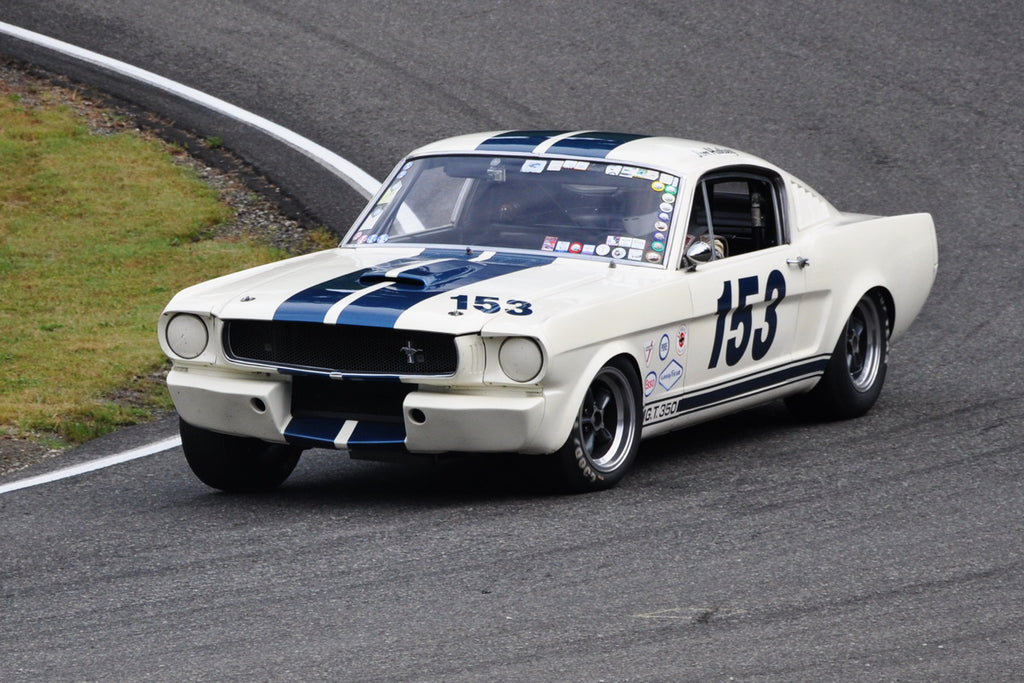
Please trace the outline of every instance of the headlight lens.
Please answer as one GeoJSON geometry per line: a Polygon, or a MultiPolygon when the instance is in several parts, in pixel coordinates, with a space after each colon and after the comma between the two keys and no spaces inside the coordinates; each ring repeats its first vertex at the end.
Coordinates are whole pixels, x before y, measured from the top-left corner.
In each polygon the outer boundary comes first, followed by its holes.
{"type": "Polygon", "coordinates": [[[209,341],[209,336],[206,324],[200,317],[192,314],[177,314],[168,323],[165,333],[168,346],[173,353],[185,359],[193,359],[204,353],[209,341]]]}
{"type": "Polygon", "coordinates": [[[504,374],[511,379],[518,382],[527,382],[537,377],[543,366],[543,353],[539,345],[535,340],[524,337],[512,337],[505,340],[501,345],[498,355],[499,364],[504,374]]]}

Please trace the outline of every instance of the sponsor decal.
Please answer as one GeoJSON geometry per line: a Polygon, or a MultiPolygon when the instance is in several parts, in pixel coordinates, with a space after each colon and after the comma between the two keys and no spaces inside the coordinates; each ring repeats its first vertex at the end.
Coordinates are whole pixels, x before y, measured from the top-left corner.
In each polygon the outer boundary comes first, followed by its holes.
{"type": "Polygon", "coordinates": [[[659,252],[664,251],[665,247],[665,243],[661,241],[652,241],[651,250],[659,252]]]}
{"type": "Polygon", "coordinates": [[[622,259],[626,256],[627,252],[625,248],[621,247],[615,247],[611,252],[612,258],[618,259],[622,259]]]}
{"type": "Polygon", "coordinates": [[[677,355],[684,355],[686,351],[688,338],[688,330],[686,325],[680,325],[676,333],[676,341],[675,346],[677,355]]]}
{"type": "Polygon", "coordinates": [[[557,242],[558,241],[556,237],[546,236],[541,247],[542,251],[553,251],[557,242]]]}
{"type": "Polygon", "coordinates": [[[679,380],[683,377],[684,371],[682,366],[677,360],[672,360],[661,372],[658,379],[659,385],[667,391],[677,384],[679,380]]]}
{"type": "Polygon", "coordinates": [[[673,211],[673,204],[665,202],[659,205],[659,210],[667,215],[673,211]]]}
{"type": "Polygon", "coordinates": [[[651,184],[651,188],[656,192],[663,192],[666,188],[665,184],[659,181],[655,181],[651,184]]]}
{"type": "Polygon", "coordinates": [[[665,203],[672,204],[675,202],[676,198],[675,194],[666,192],[666,193],[662,195],[662,199],[665,203]]]}
{"type": "Polygon", "coordinates": [[[667,359],[669,354],[670,348],[670,339],[668,334],[663,334],[660,340],[659,345],[659,359],[663,361],[667,359]]]}
{"type": "Polygon", "coordinates": [[[661,254],[652,251],[645,254],[645,260],[650,263],[655,264],[659,263],[663,260],[661,254]]]}
{"type": "Polygon", "coordinates": [[[543,160],[526,160],[521,167],[521,173],[542,173],[546,166],[546,162],[543,160]]]}
{"type": "Polygon", "coordinates": [[[611,249],[610,245],[605,244],[601,244],[596,246],[595,250],[595,254],[599,256],[606,256],[610,253],[611,249]]]}
{"type": "Polygon", "coordinates": [[[556,243],[554,251],[559,252],[568,252],[570,245],[570,241],[560,240],[556,243]]]}
{"type": "Polygon", "coordinates": [[[657,386],[658,382],[658,378],[655,372],[651,371],[645,376],[644,383],[644,396],[648,397],[653,393],[657,386]]]}
{"type": "Polygon", "coordinates": [[[637,261],[641,261],[643,257],[643,250],[636,248],[630,248],[627,256],[628,260],[637,261]]]}
{"type": "Polygon", "coordinates": [[[595,253],[595,245],[591,244],[583,244],[581,254],[591,255],[595,253]]]}
{"type": "Polygon", "coordinates": [[[653,354],[654,344],[654,340],[649,340],[644,347],[644,351],[645,365],[649,366],[653,354]]]}
{"type": "Polygon", "coordinates": [[[582,252],[583,246],[581,243],[575,242],[569,245],[569,252],[574,254],[578,254],[582,252]]]}

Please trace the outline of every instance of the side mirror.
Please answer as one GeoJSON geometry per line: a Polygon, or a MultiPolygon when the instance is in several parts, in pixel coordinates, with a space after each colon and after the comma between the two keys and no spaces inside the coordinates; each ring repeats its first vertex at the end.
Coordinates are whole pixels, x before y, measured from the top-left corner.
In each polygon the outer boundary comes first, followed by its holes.
{"type": "Polygon", "coordinates": [[[691,270],[695,269],[698,264],[709,262],[714,259],[714,253],[710,245],[706,241],[696,240],[690,244],[686,250],[684,258],[687,269],[691,270]]]}

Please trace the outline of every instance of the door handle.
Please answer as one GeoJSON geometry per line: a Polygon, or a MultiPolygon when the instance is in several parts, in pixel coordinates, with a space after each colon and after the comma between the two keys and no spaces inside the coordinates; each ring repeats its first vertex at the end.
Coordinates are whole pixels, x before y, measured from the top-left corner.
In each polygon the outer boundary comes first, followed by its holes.
{"type": "Polygon", "coordinates": [[[805,257],[800,256],[793,258],[787,258],[785,262],[789,265],[795,265],[802,269],[808,266],[810,263],[809,259],[805,257]]]}

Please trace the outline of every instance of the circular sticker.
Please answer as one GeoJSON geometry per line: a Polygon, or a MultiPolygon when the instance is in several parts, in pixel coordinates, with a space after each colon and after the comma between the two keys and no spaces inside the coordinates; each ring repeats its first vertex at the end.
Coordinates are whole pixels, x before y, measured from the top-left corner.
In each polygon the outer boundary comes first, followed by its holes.
{"type": "Polygon", "coordinates": [[[605,256],[609,254],[611,250],[610,246],[606,244],[598,244],[595,249],[595,254],[599,256],[605,256]]]}
{"type": "Polygon", "coordinates": [[[667,203],[671,204],[675,202],[676,198],[674,194],[671,194],[666,192],[666,193],[662,195],[662,200],[667,203]]]}
{"type": "Polygon", "coordinates": [[[662,203],[659,207],[660,211],[666,214],[670,213],[673,209],[673,205],[670,203],[662,203]]]}
{"type": "Polygon", "coordinates": [[[655,372],[651,371],[646,376],[644,382],[644,396],[648,397],[655,391],[657,384],[657,376],[655,372]]]}
{"type": "Polygon", "coordinates": [[[666,237],[666,233],[659,230],[652,234],[652,239],[660,241],[665,241],[666,237]]]}
{"type": "Polygon", "coordinates": [[[577,254],[581,252],[583,247],[582,243],[574,242],[569,247],[569,252],[572,253],[577,254]]]}
{"type": "Polygon", "coordinates": [[[645,254],[645,260],[650,263],[655,264],[661,262],[662,258],[661,254],[652,251],[645,254]]]}
{"type": "Polygon", "coordinates": [[[666,186],[661,181],[656,181],[651,184],[652,189],[657,192],[662,192],[666,190],[666,186]]]}
{"type": "Polygon", "coordinates": [[[664,242],[658,241],[653,241],[651,245],[651,250],[658,252],[664,251],[665,246],[664,242]]]}
{"type": "Polygon", "coordinates": [[[674,195],[678,192],[678,188],[674,186],[666,186],[665,188],[665,192],[674,195]]]}
{"type": "Polygon", "coordinates": [[[625,257],[627,252],[625,248],[619,247],[615,247],[611,252],[611,257],[617,259],[621,259],[625,257]]]}

